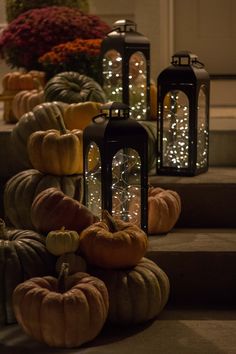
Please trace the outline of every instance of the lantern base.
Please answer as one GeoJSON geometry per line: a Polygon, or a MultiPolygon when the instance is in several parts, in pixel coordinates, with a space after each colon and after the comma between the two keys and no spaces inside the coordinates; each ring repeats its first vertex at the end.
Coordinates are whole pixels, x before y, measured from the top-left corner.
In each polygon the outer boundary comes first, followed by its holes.
{"type": "Polygon", "coordinates": [[[208,166],[205,167],[200,169],[194,168],[196,169],[185,169],[181,168],[181,169],[174,168],[170,168],[158,167],[156,173],[157,175],[176,176],[187,176],[191,177],[204,173],[208,171],[208,166]]]}

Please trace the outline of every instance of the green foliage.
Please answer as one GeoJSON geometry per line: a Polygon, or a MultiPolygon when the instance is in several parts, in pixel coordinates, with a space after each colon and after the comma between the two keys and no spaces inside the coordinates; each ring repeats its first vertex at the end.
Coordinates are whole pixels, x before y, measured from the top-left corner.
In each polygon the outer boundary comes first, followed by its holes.
{"type": "Polygon", "coordinates": [[[84,12],[89,12],[89,7],[88,0],[6,0],[6,7],[7,21],[10,22],[16,18],[22,13],[27,11],[31,9],[52,6],[64,6],[77,8],[83,11],[84,12]]]}

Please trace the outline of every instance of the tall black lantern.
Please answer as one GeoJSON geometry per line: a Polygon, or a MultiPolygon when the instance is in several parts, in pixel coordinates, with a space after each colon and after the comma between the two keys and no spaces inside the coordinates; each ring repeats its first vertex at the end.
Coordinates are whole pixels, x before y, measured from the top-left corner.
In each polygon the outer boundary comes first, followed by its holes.
{"type": "Polygon", "coordinates": [[[101,49],[102,63],[102,74],[103,88],[106,93],[108,100],[122,102],[126,104],[131,108],[130,117],[139,120],[148,120],[150,112],[150,44],[148,39],[136,31],[136,25],[133,21],[127,20],[118,20],[113,25],[113,29],[105,38],[102,43],[101,49]]]}
{"type": "Polygon", "coordinates": [[[158,159],[157,174],[192,176],[207,171],[208,167],[208,154],[209,124],[209,98],[210,82],[209,75],[205,69],[203,64],[199,62],[197,56],[187,51],[182,51],[175,54],[172,58],[171,66],[162,71],[158,78],[158,159]]]}
{"type": "Polygon", "coordinates": [[[114,216],[125,221],[130,221],[140,226],[143,230],[147,230],[147,180],[148,176],[147,165],[147,160],[148,138],[146,131],[141,125],[133,119],[129,119],[129,107],[122,103],[113,102],[107,104],[102,107],[101,114],[93,118],[92,123],[85,128],[83,135],[84,164],[85,198],[85,204],[96,216],[101,217],[101,210],[106,209],[114,216]]]}

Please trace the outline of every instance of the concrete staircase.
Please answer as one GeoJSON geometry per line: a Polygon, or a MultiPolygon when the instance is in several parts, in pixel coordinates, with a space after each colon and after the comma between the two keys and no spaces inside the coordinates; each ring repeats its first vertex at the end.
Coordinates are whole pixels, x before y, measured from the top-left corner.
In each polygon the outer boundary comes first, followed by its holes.
{"type": "MultiPolygon", "coordinates": [[[[235,206],[236,190],[236,108],[230,107],[225,109],[215,107],[211,109],[210,138],[210,167],[208,172],[194,177],[150,176],[149,180],[152,185],[175,190],[180,194],[182,202],[182,213],[174,229],[166,235],[150,236],[147,256],[158,264],[169,276],[171,287],[169,303],[156,321],[132,328],[117,328],[106,326],[100,335],[92,342],[79,349],[64,351],[62,353],[101,354],[128,353],[132,350],[136,354],[173,354],[193,354],[197,353],[216,354],[236,354],[236,348],[236,210],[235,206]]],[[[34,350],[35,354],[54,353],[54,350],[30,340],[17,325],[0,328],[0,342],[1,354],[30,353],[34,350]]],[[[0,193],[1,197],[5,181],[18,170],[18,166],[9,162],[10,151],[9,136],[12,126],[3,124],[0,129],[0,156],[1,162],[0,193]]],[[[4,214],[1,198],[0,205],[0,216],[4,214]]]]}

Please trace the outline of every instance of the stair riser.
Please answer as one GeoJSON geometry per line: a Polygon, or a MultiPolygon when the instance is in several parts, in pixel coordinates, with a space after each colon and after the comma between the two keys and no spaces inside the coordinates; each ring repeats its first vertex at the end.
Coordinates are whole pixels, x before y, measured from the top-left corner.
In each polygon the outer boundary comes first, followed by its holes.
{"type": "Polygon", "coordinates": [[[171,287],[169,303],[175,305],[192,305],[196,306],[201,305],[211,306],[213,305],[236,306],[236,252],[169,252],[150,251],[147,256],[159,265],[165,271],[169,278],[171,287]]]}

